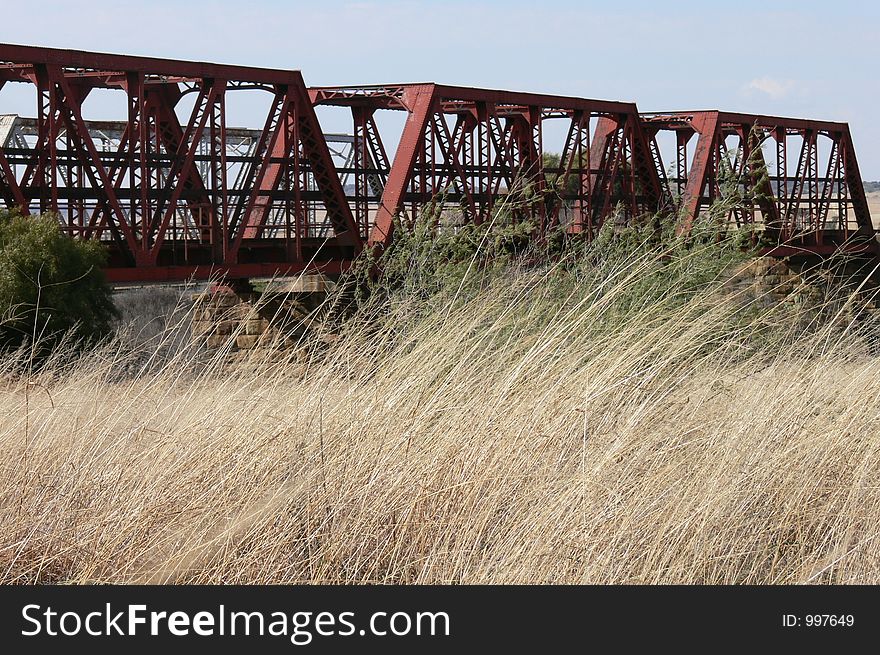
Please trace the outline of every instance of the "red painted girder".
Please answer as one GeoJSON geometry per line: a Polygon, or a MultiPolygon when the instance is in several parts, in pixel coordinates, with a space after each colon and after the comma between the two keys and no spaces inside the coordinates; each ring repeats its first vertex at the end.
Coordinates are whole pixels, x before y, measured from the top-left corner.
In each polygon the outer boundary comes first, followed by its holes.
{"type": "Polygon", "coordinates": [[[874,257],[879,253],[875,238],[871,237],[856,241],[849,241],[842,243],[809,243],[801,245],[786,243],[761,249],[757,252],[763,256],[782,258],[819,256],[825,257],[835,255],[846,254],[856,256],[874,257]]]}
{"type": "Polygon", "coordinates": [[[200,94],[200,98],[204,95],[203,106],[196,102],[189,122],[175,154],[175,158],[167,182],[173,184],[172,192],[166,207],[158,206],[145,230],[145,234],[154,235],[154,243],[150,245],[145,235],[143,245],[149,247],[149,258],[151,263],[155,262],[184,187],[190,184],[195,171],[194,160],[200,141],[210,117],[212,105],[219,100],[226,88],[226,80],[214,80],[207,89],[203,87],[200,94]]]}
{"type": "MultiPolygon", "coordinates": [[[[19,207],[22,212],[28,214],[28,204],[23,195],[13,171],[3,151],[2,147],[0,147],[0,187],[2,187],[2,194],[8,205],[12,207],[19,207]]],[[[4,87],[5,82],[0,79],[0,89],[4,87]]]]}
{"type": "Polygon", "coordinates": [[[309,161],[311,170],[339,244],[354,247],[357,253],[364,247],[358,227],[344,193],[328,147],[301,75],[297,73],[298,83],[291,88],[297,107],[298,128],[300,141],[303,147],[303,154],[309,161]]]}
{"type": "Polygon", "coordinates": [[[28,214],[28,202],[24,197],[16,179],[13,171],[4,154],[0,148],[0,187],[2,187],[2,195],[10,207],[18,207],[23,214],[28,214]]]}
{"type": "Polygon", "coordinates": [[[291,116],[296,112],[295,103],[287,92],[282,94],[279,106],[273,103],[272,110],[277,107],[278,115],[276,126],[269,138],[268,147],[265,151],[245,213],[246,220],[242,230],[232,247],[231,254],[236,256],[243,238],[252,239],[259,237],[266,223],[272,203],[269,194],[277,189],[285,169],[285,164],[290,165],[292,159],[298,158],[298,146],[296,130],[291,116]]]}
{"type": "MultiPolygon", "coordinates": [[[[518,152],[522,152],[524,163],[538,161],[531,133],[534,121],[546,115],[574,116],[576,112],[603,115],[613,114],[619,120],[627,123],[624,137],[635,158],[640,174],[657,175],[652,166],[648,171],[645,162],[652,161],[644,140],[639,138],[640,123],[635,105],[628,103],[496,90],[422,83],[418,84],[394,84],[336,87],[312,87],[310,97],[314,103],[365,107],[371,109],[407,109],[409,114],[369,240],[371,246],[387,245],[393,228],[393,216],[400,209],[418,157],[424,145],[425,132],[433,112],[476,116],[482,107],[492,106],[492,121],[502,114],[518,119],[532,117],[528,122],[529,134],[523,134],[518,152]]],[[[457,147],[454,152],[447,152],[443,158],[452,177],[463,177],[457,147]]],[[[502,159],[509,156],[514,143],[498,143],[498,135],[491,132],[496,154],[502,159]]],[[[623,148],[617,148],[608,164],[613,169],[609,177],[615,178],[623,148]]],[[[455,140],[441,127],[437,146],[442,148],[455,140]]],[[[462,196],[473,213],[474,203],[465,184],[462,196]]],[[[646,179],[646,191],[659,197],[657,185],[646,179]]],[[[598,161],[593,157],[593,167],[598,161]]]]}
{"type": "MultiPolygon", "coordinates": [[[[846,182],[859,230],[866,235],[873,235],[874,231],[847,123],[717,111],[707,111],[670,112],[643,115],[642,120],[653,129],[692,130],[700,134],[684,193],[683,217],[678,229],[682,233],[689,232],[701,208],[703,192],[715,172],[715,155],[724,134],[738,134],[742,139],[747,129],[755,127],[773,130],[773,137],[778,140],[782,133],[798,134],[811,142],[804,147],[816,147],[812,142],[819,132],[837,139],[843,153],[846,182]]],[[[778,230],[781,218],[775,204],[762,196],[771,196],[769,182],[765,179],[761,185],[758,202],[770,230],[778,230]]],[[[789,208],[785,215],[791,215],[800,200],[794,190],[790,192],[798,197],[786,196],[781,199],[789,208]]],[[[805,168],[796,184],[803,184],[812,179],[805,168]]],[[[753,149],[758,164],[763,163],[763,156],[758,147],[753,149]]],[[[868,245],[859,248],[877,249],[876,240],[872,239],[868,245]]],[[[759,180],[752,171],[752,184],[759,180]]]]}
{"type": "Polygon", "coordinates": [[[381,93],[375,93],[370,95],[350,93],[346,88],[320,87],[309,87],[310,102],[314,105],[318,104],[325,105],[354,107],[359,106],[379,109],[408,110],[407,106],[401,100],[404,89],[396,89],[381,93]]]}
{"type": "Polygon", "coordinates": [[[434,85],[415,85],[407,88],[406,93],[408,106],[412,107],[404,127],[375,220],[368,239],[368,247],[383,247],[389,245],[393,232],[393,218],[402,205],[405,192],[411,176],[422,142],[434,102],[434,85]]]}
{"type": "Polygon", "coordinates": [[[693,128],[698,134],[698,138],[684,193],[684,206],[677,230],[678,234],[690,234],[700,209],[703,191],[710,175],[714,174],[714,152],[716,147],[719,122],[719,115],[717,111],[697,113],[692,121],[693,128]]]}
{"type": "Polygon", "coordinates": [[[609,210],[611,193],[617,174],[623,144],[619,141],[626,138],[626,134],[620,134],[621,130],[616,119],[607,116],[601,116],[598,120],[591,146],[590,155],[591,168],[595,171],[590,174],[590,188],[593,194],[588,203],[592,214],[587,216],[588,234],[592,235],[593,227],[598,227],[604,219],[609,210]]]}
{"type": "Polygon", "coordinates": [[[756,125],[762,127],[779,127],[796,130],[809,129],[835,132],[847,129],[847,123],[755,114],[738,113],[715,110],[696,110],[683,112],[654,112],[641,114],[642,120],[651,123],[658,123],[662,125],[662,129],[675,129],[676,125],[686,126],[700,115],[717,113],[721,126],[730,124],[743,125],[756,125]]]}
{"type": "Polygon", "coordinates": [[[339,259],[326,262],[273,262],[224,265],[184,266],[146,266],[104,269],[107,280],[113,284],[142,282],[146,283],[175,282],[190,280],[204,280],[222,277],[233,279],[268,277],[281,277],[294,275],[305,272],[310,273],[322,273],[329,276],[338,276],[351,266],[352,261],[339,259]]]}
{"type": "MultiPolygon", "coordinates": [[[[156,132],[167,153],[178,158],[187,156],[180,148],[185,138],[184,129],[181,125],[174,108],[181,98],[180,90],[173,85],[145,87],[144,108],[156,115],[156,132]]],[[[191,165],[186,172],[186,177],[181,182],[182,186],[193,192],[195,197],[186,201],[195,221],[197,217],[197,207],[209,208],[210,214],[209,221],[213,224],[216,219],[205,184],[197,168],[191,165]]],[[[142,215],[144,233],[152,235],[161,234],[157,241],[160,245],[164,239],[164,229],[160,229],[162,218],[152,216],[153,207],[144,204],[146,197],[142,195],[142,215]]],[[[154,246],[149,258],[154,262],[158,246],[154,246]]],[[[145,251],[149,249],[149,241],[143,241],[140,246],[145,251]]],[[[152,182],[152,168],[147,168],[147,178],[152,182]]],[[[121,183],[121,174],[118,181],[121,183]]]]}
{"type": "Polygon", "coordinates": [[[9,44],[0,44],[0,61],[27,64],[39,64],[71,68],[81,68],[102,71],[138,72],[146,74],[161,74],[195,79],[216,78],[272,84],[294,84],[302,79],[296,70],[277,70],[253,67],[113,54],[9,44]]]}
{"type": "MultiPolygon", "coordinates": [[[[860,229],[870,230],[874,234],[873,224],[868,205],[851,135],[848,125],[845,125],[841,145],[844,149],[844,158],[845,178],[856,215],[857,223],[860,229]]],[[[875,240],[874,246],[876,250],[880,250],[875,240]]]]}
{"type": "Polygon", "coordinates": [[[258,237],[267,220],[270,204],[267,194],[278,188],[284,170],[282,164],[269,161],[275,159],[297,159],[298,145],[302,145],[303,155],[308,161],[338,241],[342,245],[354,246],[357,252],[362,248],[362,240],[333,163],[310,100],[302,83],[287,88],[282,101],[278,122],[269,142],[267,151],[257,176],[255,190],[245,210],[245,223],[230,249],[230,258],[235,258],[243,240],[258,237]]]}
{"type": "Polygon", "coordinates": [[[49,83],[57,88],[61,93],[61,99],[55,94],[57,106],[49,108],[51,113],[59,111],[74,139],[74,143],[81,151],[85,172],[91,180],[94,187],[101,190],[115,220],[115,225],[131,250],[136,252],[136,238],[124,214],[111,179],[103,164],[83,118],[81,110],[81,99],[72,89],[68,81],[54,65],[48,68],[49,83]]]}
{"type": "Polygon", "coordinates": [[[420,87],[432,87],[438,102],[447,101],[488,102],[498,105],[514,105],[520,111],[531,106],[540,107],[544,109],[573,110],[588,110],[599,113],[638,113],[634,103],[511,91],[458,86],[443,85],[432,83],[413,83],[354,86],[334,86],[311,87],[310,94],[315,104],[328,104],[343,105],[360,104],[369,105],[374,101],[376,108],[412,109],[412,106],[402,99],[404,90],[420,87]]]}

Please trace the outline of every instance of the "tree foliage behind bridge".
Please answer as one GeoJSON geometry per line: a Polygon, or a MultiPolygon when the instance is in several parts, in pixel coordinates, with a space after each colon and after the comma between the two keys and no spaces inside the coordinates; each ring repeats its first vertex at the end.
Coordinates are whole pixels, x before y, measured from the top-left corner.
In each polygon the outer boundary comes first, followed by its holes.
{"type": "Polygon", "coordinates": [[[55,215],[25,216],[13,211],[0,210],[0,325],[0,349],[18,348],[24,343],[37,342],[42,350],[55,344],[63,337],[72,338],[81,344],[95,341],[111,331],[117,312],[113,304],[111,290],[101,269],[107,255],[100,242],[75,240],[63,235],[55,215]]]}

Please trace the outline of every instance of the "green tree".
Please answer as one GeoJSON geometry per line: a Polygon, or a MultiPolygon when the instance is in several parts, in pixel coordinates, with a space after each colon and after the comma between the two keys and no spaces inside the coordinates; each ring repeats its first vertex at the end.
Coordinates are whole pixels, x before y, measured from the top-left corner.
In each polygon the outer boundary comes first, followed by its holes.
{"type": "Polygon", "coordinates": [[[62,234],[56,216],[49,214],[38,216],[23,216],[16,211],[0,210],[0,307],[3,317],[0,327],[0,348],[11,349],[31,341],[39,342],[41,351],[49,348],[65,336],[72,337],[81,345],[91,342],[109,333],[118,314],[112,300],[112,292],[101,269],[106,257],[105,249],[99,242],[74,240],[62,234]]]}

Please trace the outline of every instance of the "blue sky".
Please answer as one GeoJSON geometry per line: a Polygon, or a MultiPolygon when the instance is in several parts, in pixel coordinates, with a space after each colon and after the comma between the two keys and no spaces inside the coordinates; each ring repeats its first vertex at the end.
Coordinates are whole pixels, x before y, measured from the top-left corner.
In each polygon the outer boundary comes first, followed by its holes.
{"type": "MultiPolygon", "coordinates": [[[[478,0],[437,2],[252,1],[126,2],[44,0],[38,3],[4,3],[0,41],[284,68],[300,68],[308,84],[329,84],[427,81],[635,101],[642,111],[708,108],[847,121],[851,126],[864,178],[880,180],[880,7],[866,2],[780,2],[743,0],[714,4],[694,2],[531,2],[478,0]]],[[[35,113],[16,105],[16,96],[5,90],[0,96],[0,112],[35,113]]],[[[325,125],[329,131],[344,129],[344,125],[325,125]]]]}

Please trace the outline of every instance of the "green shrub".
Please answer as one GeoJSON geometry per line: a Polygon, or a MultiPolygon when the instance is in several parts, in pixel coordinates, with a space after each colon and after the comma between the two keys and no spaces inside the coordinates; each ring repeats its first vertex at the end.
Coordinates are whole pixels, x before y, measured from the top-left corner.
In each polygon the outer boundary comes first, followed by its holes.
{"type": "Polygon", "coordinates": [[[39,216],[23,216],[16,212],[0,210],[0,307],[3,311],[3,319],[0,323],[0,349],[13,349],[30,342],[38,342],[41,351],[51,347],[63,338],[73,338],[80,346],[94,341],[110,333],[117,312],[112,301],[111,290],[100,267],[105,262],[106,252],[100,242],[73,240],[62,234],[56,217],[50,214],[39,216]]]}

